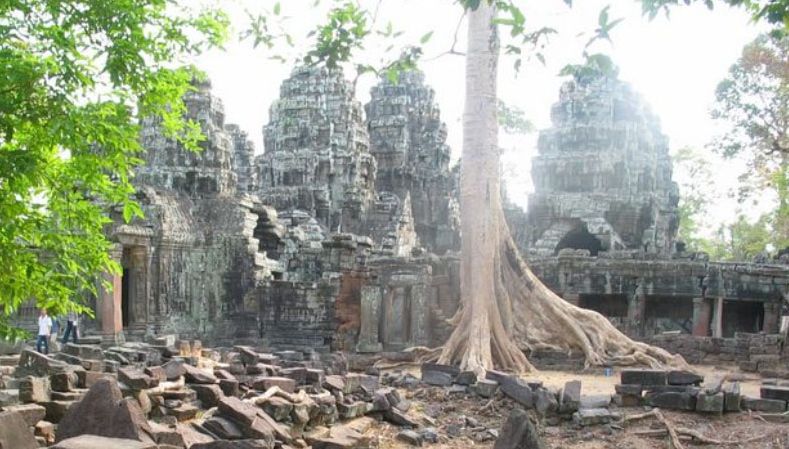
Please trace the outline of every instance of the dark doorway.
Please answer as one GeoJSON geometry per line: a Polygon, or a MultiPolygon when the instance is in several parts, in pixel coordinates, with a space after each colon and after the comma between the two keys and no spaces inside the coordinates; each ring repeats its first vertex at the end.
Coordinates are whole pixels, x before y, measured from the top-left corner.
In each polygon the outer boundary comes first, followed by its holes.
{"type": "Polygon", "coordinates": [[[762,302],[737,301],[728,300],[724,300],[723,309],[722,325],[723,337],[728,338],[734,337],[735,332],[756,333],[761,331],[763,325],[764,315],[764,306],[762,302]]]}
{"type": "Polygon", "coordinates": [[[130,296],[131,270],[127,268],[123,268],[122,279],[121,278],[122,284],[121,310],[122,314],[122,324],[124,328],[128,327],[130,321],[131,309],[130,305],[131,301],[130,296]]]}
{"type": "Polygon", "coordinates": [[[607,317],[627,317],[628,301],[626,295],[620,294],[601,295],[581,294],[579,300],[580,307],[596,311],[601,314],[607,317]]]}
{"type": "Polygon", "coordinates": [[[553,254],[558,255],[559,251],[566,248],[579,249],[585,249],[589,250],[591,256],[597,256],[599,251],[603,249],[602,242],[588,231],[586,224],[580,226],[569,232],[560,240],[553,254]]]}

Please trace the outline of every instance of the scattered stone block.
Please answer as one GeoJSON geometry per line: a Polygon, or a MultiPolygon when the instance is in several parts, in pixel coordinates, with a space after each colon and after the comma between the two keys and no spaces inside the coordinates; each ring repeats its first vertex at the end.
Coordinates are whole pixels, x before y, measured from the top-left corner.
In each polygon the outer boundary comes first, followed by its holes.
{"type": "Polygon", "coordinates": [[[280,376],[292,379],[296,382],[296,385],[303,385],[307,383],[307,369],[303,367],[293,367],[291,368],[284,368],[280,370],[280,376]]]}
{"type": "Polygon", "coordinates": [[[582,396],[580,401],[579,408],[583,409],[604,408],[609,406],[611,402],[611,395],[605,394],[599,394],[595,395],[582,396]]]}
{"type": "Polygon", "coordinates": [[[64,401],[54,400],[52,401],[48,401],[39,404],[46,408],[46,412],[45,419],[56,424],[60,423],[70,408],[74,403],[73,401],[64,401]]]}
{"type": "Polygon", "coordinates": [[[37,422],[34,426],[34,436],[43,438],[47,445],[53,444],[55,441],[55,427],[53,423],[46,421],[42,420],[37,422]]]}
{"type": "Polygon", "coordinates": [[[690,393],[672,392],[651,392],[644,396],[644,400],[647,405],[666,409],[681,410],[694,411],[696,406],[696,397],[690,393]]]}
{"type": "Polygon", "coordinates": [[[499,386],[498,382],[491,380],[485,379],[481,379],[473,386],[473,390],[480,396],[486,398],[492,398],[495,394],[499,386]]]}
{"type": "Polygon", "coordinates": [[[643,387],[638,384],[616,384],[615,387],[615,391],[617,394],[628,395],[641,396],[643,391],[643,387]]]}
{"type": "Polygon", "coordinates": [[[537,412],[544,416],[557,413],[559,408],[558,401],[554,393],[544,388],[539,388],[534,391],[534,401],[537,412]]]}
{"type": "Polygon", "coordinates": [[[224,394],[224,395],[229,396],[239,396],[240,392],[239,381],[235,379],[219,379],[219,386],[224,394]]]}
{"type": "Polygon", "coordinates": [[[620,378],[621,384],[636,384],[645,386],[660,385],[667,385],[667,372],[662,370],[640,369],[626,369],[621,371],[620,378]]]}
{"type": "Polygon", "coordinates": [[[183,365],[184,370],[185,382],[192,384],[214,384],[218,383],[218,379],[212,373],[202,369],[197,368],[187,364],[183,365]]]}
{"type": "MultiPolygon", "coordinates": [[[[122,438],[145,442],[149,441],[150,427],[136,400],[129,398],[124,399],[116,382],[111,380],[102,380],[91,388],[82,400],[69,407],[58,426],[57,435],[58,441],[85,434],[89,434],[115,438],[122,438]]],[[[47,420],[53,422],[58,422],[51,420],[48,415],[47,420]]]]}
{"type": "Polygon", "coordinates": [[[461,371],[454,379],[454,383],[462,385],[468,386],[472,385],[477,382],[477,376],[475,372],[471,371],[461,371]]]}
{"type": "Polygon", "coordinates": [[[219,416],[213,416],[204,422],[203,425],[206,429],[220,438],[228,440],[237,440],[243,438],[243,434],[236,424],[229,420],[219,416]]]}
{"type": "Polygon", "coordinates": [[[323,386],[329,390],[344,391],[345,389],[345,380],[343,376],[339,375],[326,375],[324,381],[323,386]]]}
{"type": "Polygon", "coordinates": [[[197,397],[201,402],[204,408],[210,408],[218,406],[219,401],[224,395],[223,391],[219,385],[215,384],[196,384],[191,386],[191,389],[195,391],[197,397]]]}
{"type": "Polygon", "coordinates": [[[737,412],[741,411],[741,401],[740,386],[738,382],[733,382],[728,384],[723,387],[724,399],[724,411],[729,412],[737,412]]]}
{"type": "Polygon", "coordinates": [[[306,379],[306,383],[312,385],[321,386],[323,383],[325,374],[323,369],[309,368],[311,369],[306,369],[306,373],[305,377],[306,379]]]}
{"type": "Polygon", "coordinates": [[[415,446],[422,446],[423,440],[422,436],[418,433],[412,430],[402,430],[396,435],[396,439],[404,442],[410,445],[415,446]]]}
{"type": "Polygon", "coordinates": [[[723,391],[710,395],[705,392],[700,392],[696,398],[696,411],[707,413],[722,413],[724,409],[724,404],[725,399],[723,391]]]}
{"type": "Polygon", "coordinates": [[[60,441],[49,449],[106,449],[110,448],[115,449],[160,449],[158,445],[152,442],[144,442],[127,439],[110,438],[101,436],[86,434],[60,441]]]}
{"type": "Polygon", "coordinates": [[[262,376],[254,379],[251,386],[256,390],[265,391],[274,386],[278,387],[284,391],[290,393],[294,393],[296,389],[296,382],[292,379],[284,377],[266,376],[262,376]]]}
{"type": "Polygon", "coordinates": [[[186,371],[186,365],[184,361],[179,359],[172,359],[161,366],[165,373],[167,380],[173,381],[185,375],[186,371]]]}
{"type": "Polygon", "coordinates": [[[383,416],[385,420],[393,424],[400,426],[415,428],[418,427],[418,424],[405,415],[405,413],[396,408],[393,408],[383,413],[383,416]]]}
{"type": "Polygon", "coordinates": [[[667,376],[667,383],[670,385],[694,385],[698,386],[704,381],[704,377],[691,372],[674,370],[669,372],[667,376]]]}
{"type": "Polygon", "coordinates": [[[49,401],[50,397],[49,383],[47,378],[28,376],[21,380],[19,386],[19,398],[21,402],[28,403],[35,402],[37,403],[49,401]]]}
{"type": "Polygon", "coordinates": [[[276,421],[280,422],[286,420],[290,415],[293,409],[293,404],[286,399],[276,396],[266,399],[266,401],[259,405],[264,411],[276,421]]]}
{"type": "Polygon", "coordinates": [[[5,407],[18,404],[20,403],[19,390],[0,390],[0,407],[5,407]]]}
{"type": "Polygon", "coordinates": [[[29,426],[35,426],[35,424],[44,419],[46,415],[46,409],[41,405],[29,403],[31,404],[23,404],[4,407],[3,411],[8,412],[15,412],[19,414],[29,426]]]}
{"type": "Polygon", "coordinates": [[[515,377],[511,377],[505,382],[500,384],[501,391],[506,395],[525,408],[532,408],[534,404],[534,399],[532,390],[527,383],[515,377]]]}
{"type": "Polygon", "coordinates": [[[573,414],[573,422],[581,426],[589,426],[609,423],[615,416],[606,408],[591,408],[589,409],[583,409],[579,410],[573,414]]]}
{"type": "Polygon", "coordinates": [[[642,400],[641,396],[638,396],[626,394],[616,394],[612,396],[612,402],[619,407],[633,407],[640,406],[642,400]]]}
{"type": "Polygon", "coordinates": [[[544,449],[547,447],[540,436],[536,428],[529,418],[526,412],[519,408],[514,408],[502,427],[499,436],[494,444],[493,449],[544,449]]]}
{"type": "Polygon", "coordinates": [[[768,385],[763,385],[760,389],[760,394],[761,398],[766,399],[773,399],[785,401],[789,401],[789,387],[768,385]]]}
{"type": "Polygon", "coordinates": [[[24,417],[19,413],[11,411],[4,411],[0,413],[0,447],[12,449],[37,449],[38,445],[35,437],[24,417]]]}
{"type": "Polygon", "coordinates": [[[452,384],[456,376],[460,374],[459,369],[453,366],[430,363],[423,363],[421,367],[421,381],[429,385],[440,386],[448,386],[452,384]]]}
{"type": "Polygon", "coordinates": [[[141,371],[132,367],[125,367],[119,369],[117,373],[118,377],[118,380],[132,390],[141,390],[150,388],[158,385],[158,380],[154,381],[151,377],[145,374],[141,371]]]}
{"type": "Polygon", "coordinates": [[[198,409],[195,405],[183,403],[178,406],[173,408],[169,408],[166,413],[171,416],[173,416],[180,422],[187,421],[195,418],[200,409],[198,409]]]}
{"type": "Polygon", "coordinates": [[[783,413],[787,407],[787,402],[782,400],[774,399],[755,398],[746,396],[742,396],[741,408],[745,410],[757,411],[771,413],[783,413]]]}
{"type": "Polygon", "coordinates": [[[569,414],[577,411],[580,405],[582,384],[579,380],[566,382],[560,396],[559,403],[559,412],[562,414],[569,414]]]}

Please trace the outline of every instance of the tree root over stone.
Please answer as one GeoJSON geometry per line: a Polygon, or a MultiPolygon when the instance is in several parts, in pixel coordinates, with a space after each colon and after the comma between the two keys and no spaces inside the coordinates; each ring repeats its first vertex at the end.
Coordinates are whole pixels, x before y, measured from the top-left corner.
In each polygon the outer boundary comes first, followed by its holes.
{"type": "Polygon", "coordinates": [[[597,312],[575,306],[555,294],[536,277],[521,256],[512,238],[501,209],[498,221],[500,238],[494,260],[495,292],[494,299],[484,302],[466,298],[457,313],[450,321],[455,327],[439,358],[439,363],[458,364],[463,369],[481,372],[494,367],[517,372],[533,371],[534,367],[523,354],[538,350],[583,351],[586,367],[610,365],[624,366],[639,365],[657,368],[671,367],[688,370],[688,365],[681,356],[672,354],[660,348],[632,340],[621,332],[606,318],[597,312]]]}

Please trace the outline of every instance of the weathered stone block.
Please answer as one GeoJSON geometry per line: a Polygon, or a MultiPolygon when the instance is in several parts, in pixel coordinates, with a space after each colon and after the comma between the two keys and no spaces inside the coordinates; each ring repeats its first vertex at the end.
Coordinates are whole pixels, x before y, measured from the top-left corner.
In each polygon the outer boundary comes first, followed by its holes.
{"type": "Polygon", "coordinates": [[[254,379],[252,383],[252,387],[257,390],[264,391],[276,386],[288,393],[294,393],[296,389],[296,382],[292,379],[283,377],[267,376],[262,376],[254,379]]]}
{"type": "Polygon", "coordinates": [[[46,414],[46,410],[42,405],[32,404],[23,404],[4,407],[4,412],[15,412],[19,414],[29,426],[33,426],[38,422],[44,419],[46,414]]]}
{"type": "Polygon", "coordinates": [[[49,401],[50,399],[49,378],[28,376],[20,381],[19,390],[19,397],[21,402],[28,403],[35,402],[37,403],[49,401]]]}
{"type": "Polygon", "coordinates": [[[728,384],[724,385],[723,389],[724,397],[724,411],[729,412],[739,412],[741,409],[741,401],[740,386],[738,382],[733,382],[728,384]]]}
{"type": "Polygon", "coordinates": [[[666,385],[667,381],[667,372],[662,370],[638,369],[626,369],[621,371],[620,378],[621,384],[636,384],[644,386],[662,385],[666,385]]]}
{"type": "Polygon", "coordinates": [[[532,389],[526,383],[519,379],[513,377],[500,385],[501,391],[507,396],[525,408],[532,408],[534,404],[534,399],[532,389]]]}
{"type": "Polygon", "coordinates": [[[789,387],[764,385],[760,389],[760,394],[761,398],[768,399],[775,399],[785,401],[789,401],[789,387]]]}
{"type": "Polygon", "coordinates": [[[203,408],[209,408],[216,407],[221,399],[224,395],[223,391],[220,385],[214,384],[193,384],[190,388],[195,391],[197,397],[202,404],[203,408]]]}
{"type": "Polygon", "coordinates": [[[742,396],[741,409],[747,410],[774,413],[783,413],[787,407],[787,402],[782,400],[774,399],[752,398],[754,397],[742,396]]]}
{"type": "Polygon", "coordinates": [[[0,444],[3,448],[7,447],[10,449],[39,449],[34,435],[31,431],[29,426],[21,414],[11,411],[0,412],[0,444]]]}
{"type": "Polygon", "coordinates": [[[499,387],[499,383],[493,380],[483,379],[479,379],[473,387],[473,391],[480,396],[486,398],[492,398],[495,394],[499,387]]]}
{"type": "Polygon", "coordinates": [[[581,381],[575,380],[564,383],[565,385],[560,395],[559,404],[559,412],[563,414],[568,414],[576,411],[580,405],[582,384],[581,381]]]}
{"type": "Polygon", "coordinates": [[[699,386],[703,381],[705,377],[686,371],[679,371],[675,370],[669,372],[667,376],[667,383],[670,385],[694,385],[699,386]]]}
{"type": "Polygon", "coordinates": [[[650,392],[645,395],[644,400],[647,405],[668,409],[694,411],[696,406],[696,398],[689,393],[671,392],[650,392]]]}
{"type": "Polygon", "coordinates": [[[708,413],[722,413],[724,409],[725,397],[723,392],[720,392],[710,395],[704,392],[700,392],[696,398],[696,411],[708,413]]]}
{"type": "Polygon", "coordinates": [[[574,413],[572,417],[575,423],[582,426],[589,426],[609,423],[613,419],[614,415],[606,408],[591,408],[589,409],[582,409],[574,413]]]}

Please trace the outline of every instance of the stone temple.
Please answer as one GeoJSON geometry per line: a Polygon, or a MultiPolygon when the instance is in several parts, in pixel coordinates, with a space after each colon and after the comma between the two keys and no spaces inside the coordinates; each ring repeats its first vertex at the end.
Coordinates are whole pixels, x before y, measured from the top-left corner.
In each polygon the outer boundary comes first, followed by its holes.
{"type": "MultiPolygon", "coordinates": [[[[450,169],[450,150],[434,93],[419,71],[402,74],[397,84],[383,79],[372,89],[370,102],[363,106],[341,71],[299,67],[281,84],[280,97],[271,104],[269,121],[264,128],[265,149],[259,155],[242,129],[226,122],[222,102],[211,93],[210,82],[199,82],[187,97],[188,116],[199,124],[206,137],[200,152],[190,152],[163,135],[154,119],[144,123],[141,139],[146,151],[134,182],[146,217],[125,225],[118,213],[109,234],[123,274],[107,278],[115,287],[98,298],[96,320],[87,328],[110,341],[147,339],[157,335],[175,334],[216,345],[246,342],[271,348],[375,352],[441,344],[451,331],[446,321],[458,309],[460,241],[456,167],[450,169]]],[[[728,339],[743,334],[778,334],[789,288],[789,269],[780,263],[711,262],[702,254],[688,254],[677,237],[679,191],[673,179],[668,142],[655,115],[633,89],[615,77],[596,77],[566,82],[551,112],[553,126],[541,132],[532,170],[534,189],[526,211],[508,205],[509,225],[537,275],[566,301],[601,312],[628,334],[669,346],[676,343],[658,335],[728,339]]],[[[33,324],[34,309],[20,317],[33,324]]]]}

